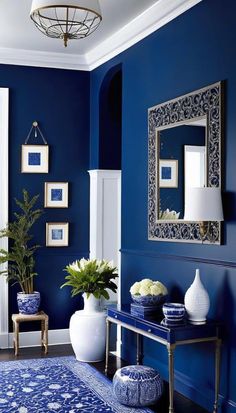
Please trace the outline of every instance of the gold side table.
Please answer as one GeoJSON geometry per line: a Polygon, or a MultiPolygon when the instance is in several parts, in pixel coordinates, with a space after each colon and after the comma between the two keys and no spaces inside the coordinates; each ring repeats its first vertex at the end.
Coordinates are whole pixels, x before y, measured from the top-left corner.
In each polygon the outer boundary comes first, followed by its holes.
{"type": "Polygon", "coordinates": [[[41,311],[36,314],[31,315],[19,314],[14,314],[12,315],[13,327],[13,344],[15,352],[15,356],[17,356],[19,352],[19,326],[21,322],[40,321],[41,321],[41,344],[43,348],[44,346],[45,352],[46,355],[48,351],[48,322],[49,318],[47,314],[42,311],[41,311]]]}

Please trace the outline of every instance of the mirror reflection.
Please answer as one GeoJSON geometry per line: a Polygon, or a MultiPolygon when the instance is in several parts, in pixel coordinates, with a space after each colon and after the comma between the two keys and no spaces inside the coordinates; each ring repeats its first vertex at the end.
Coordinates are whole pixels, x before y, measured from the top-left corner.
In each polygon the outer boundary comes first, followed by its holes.
{"type": "Polygon", "coordinates": [[[159,167],[158,170],[159,176],[157,189],[159,193],[158,219],[163,221],[170,220],[183,219],[184,215],[185,192],[188,187],[204,187],[207,183],[207,172],[206,161],[207,157],[206,148],[206,117],[201,118],[175,124],[174,127],[163,127],[157,129],[157,146],[159,167]]]}

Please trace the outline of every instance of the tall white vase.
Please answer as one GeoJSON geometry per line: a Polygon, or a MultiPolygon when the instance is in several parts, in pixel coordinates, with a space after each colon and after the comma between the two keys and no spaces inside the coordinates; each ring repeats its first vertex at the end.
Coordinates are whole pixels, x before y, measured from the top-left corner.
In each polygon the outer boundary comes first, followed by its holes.
{"type": "Polygon", "coordinates": [[[78,361],[89,362],[97,362],[104,359],[105,351],[105,342],[106,320],[106,313],[101,310],[100,305],[100,300],[97,300],[91,293],[88,299],[86,294],[83,294],[84,300],[84,310],[76,311],[72,316],[70,320],[70,325],[69,327],[71,343],[77,359],[78,361]]]}
{"type": "Polygon", "coordinates": [[[200,273],[199,269],[196,269],[196,274],[193,282],[190,287],[186,292],[184,300],[185,306],[188,316],[189,321],[193,324],[204,324],[206,321],[206,317],[208,313],[210,305],[209,295],[203,285],[200,278],[200,273]]]}
{"type": "Polygon", "coordinates": [[[100,304],[100,299],[98,299],[92,294],[90,294],[88,298],[87,293],[82,294],[84,301],[84,313],[91,314],[89,313],[99,312],[101,311],[100,304]]]}

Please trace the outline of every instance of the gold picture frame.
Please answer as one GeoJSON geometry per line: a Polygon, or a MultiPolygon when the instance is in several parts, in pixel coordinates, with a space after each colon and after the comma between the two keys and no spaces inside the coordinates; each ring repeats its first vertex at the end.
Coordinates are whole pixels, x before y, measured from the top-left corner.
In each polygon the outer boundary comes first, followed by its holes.
{"type": "Polygon", "coordinates": [[[22,145],[21,150],[21,173],[48,173],[49,153],[49,146],[47,145],[30,145],[26,144],[28,145],[22,145]]]}
{"type": "Polygon", "coordinates": [[[69,223],[67,222],[50,222],[46,223],[46,246],[49,247],[67,247],[69,244],[69,223]]]}
{"type": "Polygon", "coordinates": [[[45,182],[44,187],[44,207],[47,208],[68,208],[68,182],[45,182]]]}

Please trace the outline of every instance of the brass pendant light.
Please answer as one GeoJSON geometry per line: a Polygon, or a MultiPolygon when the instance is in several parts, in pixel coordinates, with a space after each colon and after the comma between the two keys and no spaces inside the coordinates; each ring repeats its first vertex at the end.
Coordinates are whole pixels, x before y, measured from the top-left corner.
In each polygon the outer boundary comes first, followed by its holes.
{"type": "Polygon", "coordinates": [[[99,0],[69,0],[71,1],[63,0],[33,0],[31,9],[30,16],[38,29],[47,36],[53,38],[63,39],[65,48],[69,39],[81,39],[86,37],[93,33],[99,25],[102,19],[99,0]]]}

